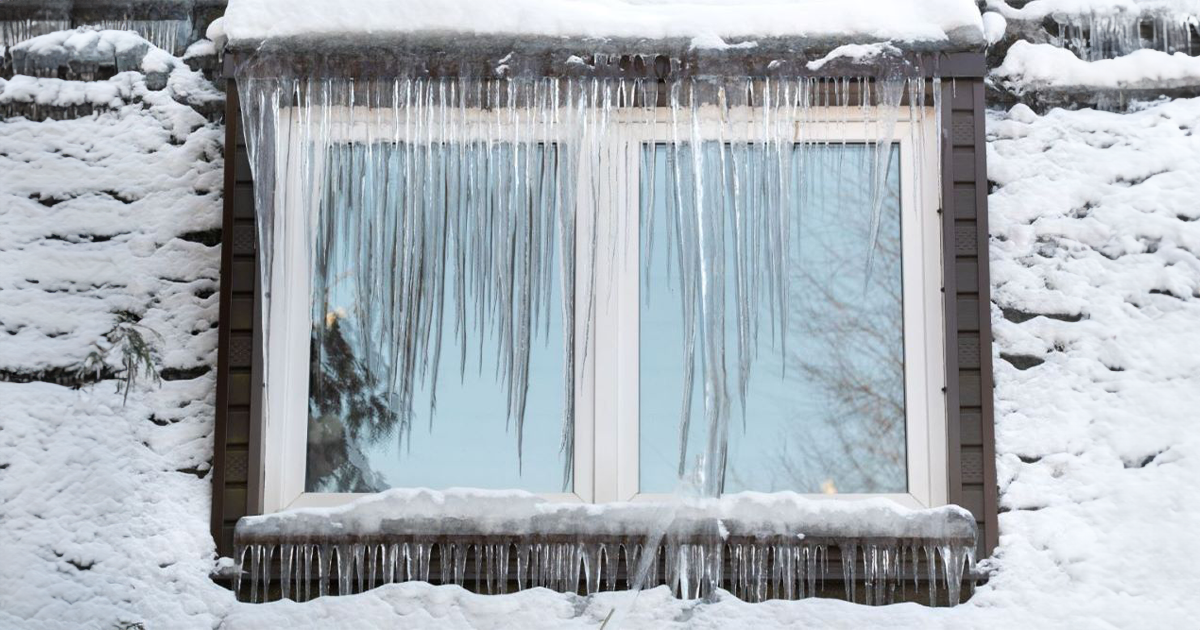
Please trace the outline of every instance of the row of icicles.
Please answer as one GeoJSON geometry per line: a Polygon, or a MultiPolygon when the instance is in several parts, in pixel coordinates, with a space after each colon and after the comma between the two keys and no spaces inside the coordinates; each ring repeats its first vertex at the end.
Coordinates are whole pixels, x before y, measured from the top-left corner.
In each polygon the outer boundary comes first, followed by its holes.
{"type": "Polygon", "coordinates": [[[767,544],[763,543],[667,544],[657,546],[654,562],[643,557],[644,545],[637,543],[506,542],[481,544],[434,542],[313,544],[255,544],[239,548],[235,555],[239,562],[234,588],[239,599],[256,603],[279,599],[305,601],[321,596],[359,593],[386,584],[413,581],[462,586],[480,593],[499,594],[539,587],[557,591],[586,594],[668,585],[675,596],[690,599],[709,597],[720,588],[747,602],[843,596],[850,601],[876,606],[903,601],[928,601],[930,606],[959,604],[964,581],[974,588],[975,553],[972,544],[915,542],[881,544],[848,542],[836,547],[840,575],[831,575],[830,546],[819,544],[767,544]]]}
{"type": "Polygon", "coordinates": [[[189,19],[183,20],[143,20],[119,19],[72,23],[72,20],[60,19],[18,19],[16,20],[0,20],[0,49],[18,44],[29,39],[55,32],[85,26],[105,30],[134,31],[155,46],[176,55],[182,55],[193,34],[193,21],[189,19]]]}
{"type": "Polygon", "coordinates": [[[1158,50],[1170,53],[1182,52],[1191,55],[1198,22],[1196,18],[1173,15],[1159,15],[1147,17],[1118,14],[1111,16],[1089,15],[1074,16],[1057,21],[1058,32],[1053,38],[1054,44],[1072,51],[1083,60],[1092,61],[1120,57],[1142,49],[1158,50]]]}
{"type": "MultiPolygon", "coordinates": [[[[497,81],[403,79],[367,81],[252,78],[239,82],[249,151],[260,174],[290,168],[302,182],[341,177],[327,190],[276,188],[269,176],[256,178],[263,286],[273,286],[272,302],[285,305],[290,285],[271,280],[284,264],[275,258],[275,236],[297,231],[316,244],[311,256],[313,322],[332,310],[330,286],[343,280],[354,289],[351,318],[365,334],[350,335],[353,356],[363,358],[401,417],[393,439],[409,448],[414,415],[434,413],[412,405],[423,386],[436,401],[436,374],[443,359],[465,366],[468,350],[467,329],[497,341],[485,351],[500,358],[497,379],[508,392],[509,409],[495,420],[512,424],[520,462],[532,345],[552,333],[562,337],[563,487],[569,487],[573,466],[575,387],[588,361],[575,347],[587,348],[598,300],[600,240],[616,238],[580,227],[605,215],[620,198],[616,168],[633,168],[621,139],[633,129],[661,130],[651,141],[665,143],[676,157],[669,178],[666,244],[685,326],[679,366],[685,372],[679,411],[681,469],[695,458],[685,450],[692,426],[691,391],[704,391],[704,492],[716,496],[724,488],[725,451],[734,404],[747,389],[758,338],[777,340],[773,353],[787,349],[787,308],[807,185],[800,166],[808,149],[862,143],[870,154],[864,163],[846,163],[848,181],[864,182],[870,202],[859,210],[872,226],[871,248],[853,253],[869,271],[874,254],[893,145],[906,132],[915,149],[914,163],[924,164],[926,118],[941,119],[941,79],[916,75],[879,78],[682,80],[668,83],[586,78],[497,81]],[[727,259],[738,304],[770,303],[771,318],[759,317],[757,309],[727,308],[722,270],[727,259]],[[740,161],[685,148],[723,141],[740,161]],[[728,244],[717,228],[732,216],[741,217],[728,244]],[[273,143],[277,128],[298,138],[294,146],[273,143]],[[443,327],[450,327],[459,341],[443,349],[443,327]],[[549,331],[550,309],[560,312],[561,330],[549,331]],[[320,158],[297,147],[321,147],[320,158]],[[731,181],[730,195],[714,194],[731,181]]],[[[279,318],[263,310],[264,341],[279,318]]],[[[267,390],[278,386],[271,375],[281,373],[267,361],[267,390]]]]}

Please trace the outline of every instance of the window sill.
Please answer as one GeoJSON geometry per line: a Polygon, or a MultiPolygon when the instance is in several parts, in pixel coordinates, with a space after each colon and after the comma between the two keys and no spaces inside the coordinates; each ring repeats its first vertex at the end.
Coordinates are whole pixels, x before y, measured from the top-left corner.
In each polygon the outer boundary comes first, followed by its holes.
{"type": "Polygon", "coordinates": [[[817,501],[792,493],[745,493],[721,498],[593,504],[554,502],[525,492],[468,490],[393,490],[336,507],[309,507],[241,519],[235,531],[236,593],[254,602],[281,597],[302,600],[322,595],[358,593],[386,583],[416,580],[471,587],[492,594],[540,586],[560,591],[585,593],[666,584],[681,598],[703,597],[719,587],[747,601],[827,596],[826,582],[842,584],[847,599],[873,604],[899,602],[909,584],[931,603],[957,604],[965,581],[971,584],[975,568],[976,524],[970,513],[956,506],[915,510],[881,498],[858,501],[817,501]],[[641,554],[644,548],[656,549],[652,559],[641,554]]]}

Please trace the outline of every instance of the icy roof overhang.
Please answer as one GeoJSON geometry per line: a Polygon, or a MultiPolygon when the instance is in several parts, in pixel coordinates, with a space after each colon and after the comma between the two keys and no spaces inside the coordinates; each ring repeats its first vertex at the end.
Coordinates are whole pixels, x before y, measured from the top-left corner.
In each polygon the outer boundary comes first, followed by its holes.
{"type": "Polygon", "coordinates": [[[419,0],[358,0],[346,4],[324,0],[230,0],[222,28],[232,49],[251,49],[269,41],[376,42],[414,37],[441,38],[449,44],[461,36],[538,38],[547,40],[570,39],[640,41],[668,40],[685,42],[692,49],[739,50],[761,40],[786,41],[791,48],[811,50],[888,41],[905,50],[954,52],[980,49],[984,42],[981,17],[974,0],[691,0],[419,0]]]}

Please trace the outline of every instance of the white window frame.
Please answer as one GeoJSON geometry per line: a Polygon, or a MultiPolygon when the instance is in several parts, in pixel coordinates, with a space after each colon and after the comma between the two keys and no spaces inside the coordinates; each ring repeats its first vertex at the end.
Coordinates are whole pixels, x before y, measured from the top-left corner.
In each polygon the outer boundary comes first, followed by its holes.
{"type": "MultiPolygon", "coordinates": [[[[599,199],[597,234],[601,245],[596,260],[595,313],[587,349],[578,333],[576,355],[590,357],[588,365],[577,366],[573,492],[543,494],[552,501],[595,502],[662,500],[667,496],[639,492],[639,242],[638,235],[640,158],[643,145],[673,141],[670,110],[659,110],[653,122],[645,122],[645,110],[614,111],[605,126],[590,125],[583,141],[602,155],[624,155],[622,164],[600,164],[617,178],[599,199]]],[[[938,123],[931,108],[914,120],[903,107],[892,134],[900,154],[903,318],[904,328],[907,492],[882,494],[810,494],[811,498],[849,500],[882,497],[916,509],[948,503],[948,459],[946,421],[942,243],[939,191],[938,123]]],[[[350,493],[305,493],[310,317],[308,274],[288,271],[309,268],[304,226],[315,219],[315,207],[309,216],[277,211],[273,227],[277,265],[262,305],[269,318],[263,436],[263,510],[268,513],[287,508],[340,505],[362,495],[350,493]]],[[[311,143],[313,132],[298,109],[281,108],[275,154],[286,161],[277,165],[276,207],[300,209],[305,189],[311,194],[323,189],[324,181],[304,181],[309,159],[323,165],[322,145],[311,143]],[[317,153],[306,156],[304,147],[317,147],[317,153]]],[[[796,137],[778,140],[783,143],[820,141],[874,142],[880,135],[879,123],[863,120],[861,108],[827,108],[809,110],[803,124],[791,124],[796,137]]],[[[408,136],[404,121],[331,107],[325,132],[335,142],[403,141],[408,136]]],[[[468,111],[451,141],[468,141],[508,124],[514,142],[565,142],[556,126],[501,119],[494,111],[468,111]]],[[[718,126],[716,109],[700,108],[694,128],[688,111],[675,114],[681,141],[756,141],[759,128],[748,124],[718,126]]],[[[590,195],[578,185],[577,251],[585,252],[591,228],[590,195]]],[[[592,161],[585,150],[579,160],[579,182],[588,181],[592,161]]],[[[588,284],[587,264],[577,264],[577,288],[582,292],[588,284]]],[[[754,116],[751,110],[734,110],[725,117],[754,116]]]]}

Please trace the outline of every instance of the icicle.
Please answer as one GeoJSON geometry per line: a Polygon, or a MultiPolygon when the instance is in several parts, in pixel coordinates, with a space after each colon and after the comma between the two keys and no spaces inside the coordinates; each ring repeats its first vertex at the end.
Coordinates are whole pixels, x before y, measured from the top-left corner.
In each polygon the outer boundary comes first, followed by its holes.
{"type": "Polygon", "coordinates": [[[602,577],[602,556],[603,550],[600,544],[596,543],[589,543],[584,545],[583,560],[585,583],[585,594],[590,595],[599,591],[602,577]]]}
{"type": "Polygon", "coordinates": [[[526,580],[528,575],[530,556],[532,549],[532,545],[525,543],[518,543],[517,547],[516,568],[516,583],[518,591],[526,589],[526,580]]]}
{"type": "Polygon", "coordinates": [[[297,599],[291,594],[292,576],[292,564],[294,549],[294,545],[288,544],[283,544],[280,551],[281,573],[281,599],[297,599]]]}
{"type": "Polygon", "coordinates": [[[252,547],[237,546],[234,555],[235,561],[234,592],[235,598],[242,598],[242,581],[246,570],[245,563],[246,554],[251,552],[252,547]]]}
{"type": "Polygon", "coordinates": [[[465,578],[469,545],[462,543],[454,543],[454,570],[453,583],[462,587],[465,583],[465,578]]]}
{"type": "Polygon", "coordinates": [[[601,544],[604,557],[605,566],[604,570],[607,580],[606,579],[607,590],[611,592],[617,590],[617,581],[620,545],[616,544],[601,544]]]}
{"type": "Polygon", "coordinates": [[[856,569],[858,550],[858,545],[854,542],[847,542],[839,547],[839,551],[842,565],[842,577],[845,588],[847,600],[852,602],[856,601],[856,569]]]}
{"type": "Polygon", "coordinates": [[[927,542],[922,546],[928,573],[927,580],[929,595],[930,606],[937,606],[937,566],[935,560],[935,548],[927,542]]]}

